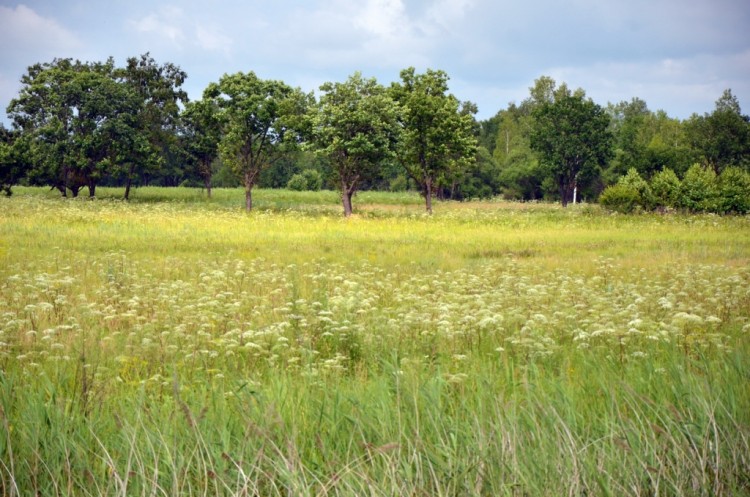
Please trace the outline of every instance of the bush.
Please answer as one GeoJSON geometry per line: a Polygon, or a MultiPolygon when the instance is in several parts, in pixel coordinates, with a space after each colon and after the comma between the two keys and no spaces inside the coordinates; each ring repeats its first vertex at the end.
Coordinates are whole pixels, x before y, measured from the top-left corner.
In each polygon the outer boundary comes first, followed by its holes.
{"type": "Polygon", "coordinates": [[[653,209],[655,205],[655,200],[653,196],[652,191],[647,182],[643,179],[635,168],[630,168],[625,175],[618,179],[618,184],[631,189],[638,195],[637,204],[647,210],[653,209]]]}
{"type": "Polygon", "coordinates": [[[295,191],[303,191],[307,190],[307,181],[305,177],[300,173],[293,175],[289,180],[286,185],[287,189],[295,191]]]}
{"type": "Polygon", "coordinates": [[[402,192],[407,191],[408,187],[408,180],[406,176],[402,174],[400,174],[390,180],[389,185],[389,191],[394,192],[402,192]]]}
{"type": "Polygon", "coordinates": [[[286,184],[287,189],[297,191],[319,191],[322,187],[323,182],[322,177],[318,171],[313,169],[305,169],[302,173],[294,174],[286,184]]]}
{"type": "Polygon", "coordinates": [[[608,187],[602,192],[599,198],[599,204],[609,210],[624,213],[632,213],[640,204],[640,196],[637,190],[626,184],[619,183],[608,187]]]}
{"type": "Polygon", "coordinates": [[[694,212],[714,212],[718,211],[718,202],[716,174],[712,169],[703,167],[699,164],[695,164],[688,169],[681,184],[678,202],[678,207],[694,212]]]}
{"type": "Polygon", "coordinates": [[[732,213],[745,214],[750,212],[750,173],[737,167],[727,167],[721,174],[718,179],[718,200],[717,205],[719,213],[732,213]]]}
{"type": "Polygon", "coordinates": [[[679,179],[672,169],[667,168],[657,173],[652,177],[650,186],[656,205],[663,207],[677,208],[681,184],[679,179]]]}
{"type": "Polygon", "coordinates": [[[302,176],[305,178],[307,186],[306,190],[315,191],[319,191],[322,187],[323,183],[323,179],[319,171],[312,169],[307,169],[302,172],[302,176]]]}
{"type": "Polygon", "coordinates": [[[655,200],[651,190],[648,184],[640,175],[635,168],[630,168],[626,175],[619,178],[618,183],[605,189],[602,193],[599,199],[600,204],[607,209],[623,213],[629,213],[633,212],[638,208],[650,210],[655,206],[655,200]]]}

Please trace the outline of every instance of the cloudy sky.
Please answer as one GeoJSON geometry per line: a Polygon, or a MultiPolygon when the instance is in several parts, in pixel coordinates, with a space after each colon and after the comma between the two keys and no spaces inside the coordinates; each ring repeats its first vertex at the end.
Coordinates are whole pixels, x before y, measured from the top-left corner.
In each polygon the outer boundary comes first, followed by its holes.
{"type": "MultiPolygon", "coordinates": [[[[252,70],[262,78],[281,80],[310,92],[326,81],[342,81],[357,70],[386,84],[398,79],[399,70],[407,67],[443,69],[451,76],[451,90],[458,98],[478,103],[480,119],[487,119],[512,101],[521,102],[536,78],[545,74],[572,87],[581,87],[599,104],[641,97],[652,110],[663,109],[672,117],[686,118],[693,113],[710,112],[724,88],[732,88],[746,114],[750,113],[750,0],[393,0],[97,0],[0,0],[0,103],[3,110],[19,90],[19,80],[28,65],[62,56],[98,62],[112,55],[121,66],[127,57],[149,52],[159,63],[174,62],[189,74],[186,89],[192,99],[199,98],[206,85],[227,73],[252,70]]],[[[4,112],[0,112],[0,120],[8,124],[4,112]]]]}

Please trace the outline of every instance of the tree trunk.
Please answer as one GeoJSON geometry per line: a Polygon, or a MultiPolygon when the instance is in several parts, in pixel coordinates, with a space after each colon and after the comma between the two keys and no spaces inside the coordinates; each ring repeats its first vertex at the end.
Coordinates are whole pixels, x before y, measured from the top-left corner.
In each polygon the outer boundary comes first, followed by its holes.
{"type": "Polygon", "coordinates": [[[253,204],[252,203],[252,186],[248,187],[246,185],[245,194],[245,210],[249,213],[252,209],[253,204]]]}
{"type": "Polygon", "coordinates": [[[433,213],[432,206],[432,183],[429,179],[425,181],[424,190],[424,194],[426,205],[426,212],[431,215],[433,213]]]}
{"type": "Polygon", "coordinates": [[[352,206],[352,198],[353,192],[348,189],[344,188],[342,192],[342,199],[344,211],[344,217],[350,217],[353,211],[352,206]]]}
{"type": "Polygon", "coordinates": [[[208,177],[204,179],[204,183],[207,193],[207,198],[211,200],[212,190],[211,178],[209,177],[208,177]]]}
{"type": "Polygon", "coordinates": [[[134,164],[131,164],[129,170],[127,177],[126,188],[124,198],[125,200],[129,200],[129,198],[131,187],[132,181],[132,177],[134,170],[134,164]]]}
{"type": "Polygon", "coordinates": [[[211,177],[211,165],[209,161],[207,165],[205,162],[202,162],[203,177],[204,183],[207,192],[207,196],[210,200],[211,196],[211,190],[212,186],[211,177]]]}
{"type": "Polygon", "coordinates": [[[88,186],[89,194],[90,199],[95,197],[96,183],[92,182],[90,182],[88,186]]]}

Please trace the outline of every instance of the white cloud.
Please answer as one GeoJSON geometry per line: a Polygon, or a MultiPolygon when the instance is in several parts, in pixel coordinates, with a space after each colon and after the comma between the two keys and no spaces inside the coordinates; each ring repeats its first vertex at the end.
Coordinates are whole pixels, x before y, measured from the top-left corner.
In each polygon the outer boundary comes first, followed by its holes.
{"type": "Polygon", "coordinates": [[[203,50],[210,51],[222,52],[227,55],[230,53],[233,44],[231,39],[219,31],[218,29],[212,28],[198,24],[195,28],[195,45],[203,50]]]}
{"type": "Polygon", "coordinates": [[[67,51],[79,48],[82,44],[77,37],[54,19],[43,17],[27,6],[21,4],[13,8],[0,5],[0,44],[5,47],[12,47],[3,51],[4,58],[15,53],[18,54],[32,51],[50,53],[61,56],[67,51]]]}
{"type": "Polygon", "coordinates": [[[702,113],[712,111],[714,102],[721,96],[724,89],[730,88],[737,94],[744,96],[750,94],[750,84],[746,77],[746,68],[750,66],[750,49],[739,53],[726,55],[700,54],[690,57],[666,58],[650,61],[620,62],[606,62],[585,66],[551,68],[541,73],[549,75],[559,82],[565,81],[572,87],[581,87],[598,103],[616,102],[638,97],[646,101],[652,110],[666,109],[672,117],[687,118],[693,112],[702,113]]]}
{"type": "Polygon", "coordinates": [[[136,31],[142,33],[152,34],[160,38],[166,39],[179,48],[181,49],[186,38],[183,30],[179,24],[183,21],[184,15],[181,9],[174,7],[164,7],[157,12],[153,12],[139,19],[129,21],[129,25],[136,31]]]}
{"type": "Polygon", "coordinates": [[[750,110],[750,40],[747,28],[750,23],[750,2],[738,0],[632,0],[628,2],[613,0],[533,0],[522,2],[487,0],[302,0],[293,2],[168,0],[129,0],[122,2],[0,0],[0,4],[27,3],[16,7],[0,7],[0,43],[7,48],[0,59],[0,92],[13,87],[27,65],[61,56],[101,61],[112,54],[120,64],[125,57],[148,51],[160,62],[172,61],[188,72],[191,97],[195,98],[208,82],[216,80],[225,72],[254,70],[263,77],[285,80],[309,92],[325,81],[342,81],[357,69],[386,83],[398,79],[399,70],[409,67],[444,69],[451,77],[451,90],[460,98],[477,102],[481,118],[488,118],[511,101],[524,100],[534,79],[546,73],[575,87],[580,86],[599,103],[641,97],[654,109],[663,108],[674,117],[686,117],[692,112],[709,112],[724,88],[732,88],[747,114],[750,110]]]}
{"type": "MultiPolygon", "coordinates": [[[[0,61],[0,111],[4,111],[11,99],[16,98],[21,87],[19,80],[27,67],[37,62],[45,62],[57,57],[72,57],[84,46],[78,37],[53,18],[42,16],[25,5],[21,4],[14,7],[0,6],[0,46],[4,47],[0,61]]],[[[0,122],[8,120],[2,119],[4,112],[0,116],[0,122]]]]}
{"type": "Polygon", "coordinates": [[[428,26],[428,29],[433,28],[438,28],[438,31],[453,33],[457,22],[465,17],[467,10],[474,6],[474,0],[436,0],[429,8],[425,16],[424,24],[428,26]]]}
{"type": "Polygon", "coordinates": [[[402,0],[369,0],[365,2],[364,7],[356,16],[354,20],[355,26],[363,29],[367,32],[381,39],[391,39],[396,38],[411,31],[402,0]]]}

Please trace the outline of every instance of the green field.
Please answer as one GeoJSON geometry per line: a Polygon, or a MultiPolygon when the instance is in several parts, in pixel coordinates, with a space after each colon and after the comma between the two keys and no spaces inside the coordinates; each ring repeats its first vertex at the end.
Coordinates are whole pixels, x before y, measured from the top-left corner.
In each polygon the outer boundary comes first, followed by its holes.
{"type": "Polygon", "coordinates": [[[117,199],[122,191],[97,188],[98,199],[61,199],[45,189],[15,188],[13,198],[0,198],[0,495],[287,496],[323,495],[496,496],[717,496],[750,495],[750,217],[667,215],[611,215],[590,204],[568,207],[497,202],[437,203],[435,216],[425,216],[422,200],[415,194],[362,193],[355,198],[355,216],[344,220],[335,192],[255,191],[255,212],[242,211],[243,191],[217,189],[209,201],[200,190],[141,188],[129,203],[117,199]]]}

